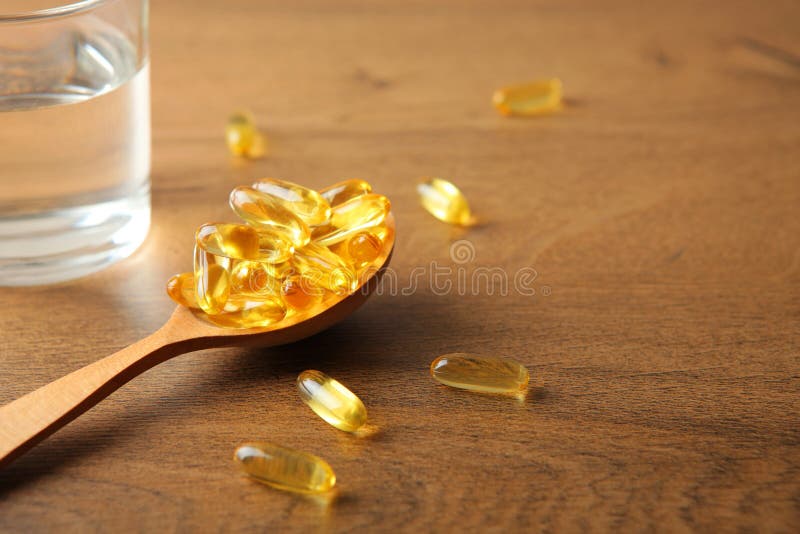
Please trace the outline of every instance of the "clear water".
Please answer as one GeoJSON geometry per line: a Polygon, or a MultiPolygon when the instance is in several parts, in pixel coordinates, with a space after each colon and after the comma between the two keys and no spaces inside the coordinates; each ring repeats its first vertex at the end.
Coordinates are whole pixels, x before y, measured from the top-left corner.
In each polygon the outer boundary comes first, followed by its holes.
{"type": "Polygon", "coordinates": [[[114,29],[99,22],[93,27],[84,25],[64,31],[33,50],[0,44],[0,285],[23,285],[55,282],[88,274],[129,255],[142,243],[148,231],[150,219],[150,144],[149,67],[138,60],[134,45],[114,29]]]}

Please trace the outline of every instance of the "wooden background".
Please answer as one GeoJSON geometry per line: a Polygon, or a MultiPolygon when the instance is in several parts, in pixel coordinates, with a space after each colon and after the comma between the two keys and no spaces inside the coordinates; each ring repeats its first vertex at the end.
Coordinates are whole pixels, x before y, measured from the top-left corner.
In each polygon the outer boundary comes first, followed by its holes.
{"type": "Polygon", "coordinates": [[[535,269],[534,295],[500,294],[440,294],[424,282],[412,294],[377,296],[347,322],[304,342],[272,350],[213,350],[182,356],[147,372],[0,474],[0,531],[41,531],[403,530],[408,531],[723,530],[792,532],[800,525],[800,155],[800,3],[785,1],[437,2],[211,1],[188,3],[155,0],[152,6],[153,230],[136,256],[100,274],[54,287],[0,289],[0,402],[6,402],[153,332],[174,309],[162,290],[168,275],[190,267],[193,229],[205,221],[230,218],[225,201],[231,187],[269,174],[320,188],[342,177],[365,177],[392,200],[399,230],[393,265],[402,286],[416,267],[456,268],[501,267],[512,277],[521,269],[535,269]],[[283,493],[243,480],[230,461],[237,443],[256,439],[269,440],[325,456],[339,476],[338,494],[326,501],[283,493]],[[455,350],[512,356],[530,368],[534,383],[525,401],[446,389],[430,381],[427,367],[435,356],[455,350]],[[362,396],[377,432],[361,440],[327,426],[300,402],[293,383],[297,373],[311,367],[329,372],[362,396]],[[569,101],[564,113],[534,120],[510,120],[496,115],[489,102],[495,86],[548,76],[561,76],[569,101]],[[413,184],[422,175],[442,175],[461,185],[485,224],[460,233],[430,217],[419,207],[413,184]],[[230,160],[221,135],[228,112],[243,107],[253,110],[272,141],[270,158],[250,163],[230,160]],[[450,260],[450,245],[467,239],[475,257],[460,265],[450,260]]]}

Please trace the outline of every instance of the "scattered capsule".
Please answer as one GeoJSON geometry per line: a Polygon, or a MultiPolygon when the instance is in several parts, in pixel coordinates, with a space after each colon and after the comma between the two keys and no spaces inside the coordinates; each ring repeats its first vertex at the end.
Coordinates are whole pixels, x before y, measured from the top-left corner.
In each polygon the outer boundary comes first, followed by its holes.
{"type": "Polygon", "coordinates": [[[496,90],[493,96],[493,104],[499,112],[504,115],[533,116],[553,112],[561,108],[562,96],[562,83],[559,78],[548,79],[521,85],[508,87],[496,90]]]}
{"type": "Polygon", "coordinates": [[[225,130],[226,142],[231,153],[236,156],[240,156],[255,159],[263,156],[266,151],[266,141],[263,135],[259,131],[251,115],[244,112],[237,112],[229,117],[225,130]]]}
{"type": "Polygon", "coordinates": [[[303,247],[310,239],[310,232],[307,225],[287,207],[281,198],[270,194],[258,191],[250,187],[241,186],[232,190],[229,200],[230,206],[237,215],[260,230],[269,230],[288,239],[294,247],[303,247]]]}
{"type": "Polygon", "coordinates": [[[371,193],[356,197],[332,208],[331,216],[329,224],[314,229],[313,236],[315,242],[321,245],[329,246],[345,240],[362,230],[382,224],[391,209],[390,202],[385,196],[371,193]]]}
{"type": "Polygon", "coordinates": [[[346,243],[346,252],[348,257],[356,269],[361,269],[374,261],[380,254],[382,250],[382,242],[380,238],[372,232],[364,231],[356,234],[349,238],[346,243]]]}
{"type": "Polygon", "coordinates": [[[330,216],[331,209],[328,201],[316,191],[287,181],[268,178],[254,183],[252,187],[258,191],[269,194],[282,200],[285,207],[310,226],[319,225],[327,222],[330,216]]]}
{"type": "Polygon", "coordinates": [[[304,276],[298,274],[288,276],[283,282],[281,288],[281,293],[283,300],[287,306],[297,311],[305,311],[311,309],[321,301],[324,295],[324,289],[315,285],[304,276]]]}
{"type": "Polygon", "coordinates": [[[334,427],[347,432],[354,432],[364,425],[367,419],[366,408],[360,399],[342,384],[336,380],[319,371],[313,370],[309,370],[301,372],[297,379],[298,390],[303,401],[319,416],[334,427]]]}
{"type": "Polygon", "coordinates": [[[331,206],[336,206],[356,197],[371,193],[372,189],[371,185],[366,181],[359,179],[350,179],[338,183],[321,190],[320,191],[321,196],[327,200],[331,206]]]}
{"type": "Polygon", "coordinates": [[[295,271],[303,276],[313,284],[331,291],[338,295],[348,295],[358,287],[358,279],[354,270],[346,264],[342,258],[324,246],[312,242],[296,252],[292,259],[292,265],[295,271]]]}
{"type": "Polygon", "coordinates": [[[529,381],[529,372],[524,366],[515,361],[501,358],[464,353],[453,353],[438,357],[431,364],[430,371],[433,378],[442,384],[453,387],[488,393],[515,393],[524,389],[529,381]]]}
{"type": "Polygon", "coordinates": [[[182,273],[173,276],[168,280],[167,287],[167,294],[177,303],[186,307],[193,308],[198,308],[194,285],[194,273],[182,273]]]}
{"type": "Polygon", "coordinates": [[[445,222],[458,225],[467,226],[474,224],[475,220],[465,197],[457,187],[449,181],[439,178],[430,178],[417,185],[423,207],[436,218],[445,222]]]}
{"type": "Polygon", "coordinates": [[[323,459],[311,454],[264,442],[255,442],[239,445],[234,454],[234,461],[241,470],[250,477],[257,481],[282,490],[301,492],[321,493],[332,489],[336,482],[336,477],[331,467],[323,459]]]}

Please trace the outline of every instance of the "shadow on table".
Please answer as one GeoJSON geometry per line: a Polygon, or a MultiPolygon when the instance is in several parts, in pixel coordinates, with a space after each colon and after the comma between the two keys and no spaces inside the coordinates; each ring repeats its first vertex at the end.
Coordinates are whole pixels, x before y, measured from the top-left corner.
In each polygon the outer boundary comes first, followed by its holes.
{"type": "MultiPolygon", "coordinates": [[[[324,332],[289,345],[262,349],[224,349],[232,354],[223,356],[227,362],[216,375],[178,384],[166,394],[142,403],[136,413],[121,416],[113,423],[105,421],[77,433],[57,434],[39,445],[0,472],[0,496],[42,478],[53,475],[86,456],[111,447],[124,446],[124,436],[160,416],[164,404],[178,406],[187,398],[206,399],[233,383],[259,381],[284,375],[294,377],[301,371],[309,368],[363,370],[371,373],[387,369],[400,373],[426,372],[430,362],[442,348],[469,342],[462,332],[480,328],[480,316],[467,314],[464,307],[453,306],[447,297],[418,294],[399,297],[384,297],[369,303],[352,317],[324,332]],[[148,417],[141,417],[141,413],[148,413],[148,417]]],[[[528,396],[528,403],[546,398],[547,393],[536,387],[528,396]]],[[[385,439],[381,429],[366,436],[365,441],[385,439]]]]}

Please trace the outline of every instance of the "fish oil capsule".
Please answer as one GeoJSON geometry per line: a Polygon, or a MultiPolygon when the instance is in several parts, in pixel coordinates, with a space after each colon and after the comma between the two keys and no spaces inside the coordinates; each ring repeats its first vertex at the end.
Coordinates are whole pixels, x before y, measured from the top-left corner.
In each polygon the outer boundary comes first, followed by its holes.
{"type": "MultiPolygon", "coordinates": [[[[252,226],[218,223],[203,225],[197,230],[194,263],[194,279],[198,305],[209,315],[229,314],[212,320],[218,324],[242,327],[265,326],[283,318],[285,314],[285,308],[277,295],[264,290],[269,281],[265,276],[252,273],[264,257],[262,237],[252,226]],[[262,288],[256,287],[258,283],[265,284],[262,288]]],[[[272,259],[276,258],[274,249],[265,254],[272,259]]],[[[281,242],[288,246],[288,241],[281,242]]]]}
{"type": "Polygon", "coordinates": [[[370,193],[372,189],[371,185],[366,181],[359,179],[349,179],[330,186],[319,191],[322,197],[326,199],[331,206],[336,206],[356,197],[370,193]]]}
{"type": "Polygon", "coordinates": [[[276,294],[279,289],[279,282],[269,274],[268,264],[258,261],[239,261],[233,268],[230,275],[231,283],[231,290],[238,294],[256,295],[271,294],[276,294]]]}
{"type": "Polygon", "coordinates": [[[320,493],[331,490],[336,482],[336,477],[331,467],[323,459],[311,454],[265,442],[254,442],[241,444],[234,453],[234,461],[241,470],[250,477],[257,481],[278,489],[300,492],[320,493]]]}
{"type": "Polygon", "coordinates": [[[286,315],[286,306],[278,295],[261,295],[255,296],[230,294],[221,313],[209,314],[205,317],[210,321],[218,325],[233,328],[251,328],[266,327],[283,320],[286,315]]]}
{"type": "Polygon", "coordinates": [[[202,246],[198,244],[195,247],[194,276],[195,290],[198,304],[203,311],[210,314],[219,313],[225,308],[230,292],[230,285],[228,267],[230,261],[226,258],[218,257],[203,250],[202,246]]]}
{"type": "Polygon", "coordinates": [[[332,208],[331,216],[329,224],[314,229],[313,237],[315,242],[321,245],[329,246],[345,240],[357,233],[368,228],[382,224],[391,209],[390,201],[384,196],[370,193],[353,198],[332,208]]]}
{"type": "Polygon", "coordinates": [[[346,264],[343,259],[324,246],[312,242],[296,251],[292,259],[292,265],[295,271],[303,276],[313,284],[333,292],[338,295],[348,295],[357,288],[358,280],[355,271],[346,264]]]}
{"type": "Polygon", "coordinates": [[[346,249],[347,256],[350,260],[356,269],[361,269],[374,261],[380,254],[382,250],[382,243],[380,238],[373,233],[367,231],[361,232],[354,235],[347,240],[346,249]]]}
{"type": "Polygon", "coordinates": [[[167,294],[177,303],[186,307],[193,308],[199,308],[195,294],[194,281],[194,273],[181,273],[170,278],[167,283],[167,294]]]}
{"type": "Polygon", "coordinates": [[[481,392],[492,393],[515,393],[524,389],[529,381],[529,372],[524,366],[515,361],[501,358],[465,353],[453,353],[438,357],[431,364],[430,371],[433,378],[444,385],[481,392]]]}
{"type": "Polygon", "coordinates": [[[327,222],[330,216],[330,206],[327,200],[321,196],[318,192],[290,182],[268,178],[254,183],[252,187],[256,190],[279,198],[284,202],[284,206],[290,210],[309,226],[318,225],[327,222]]]}
{"type": "Polygon", "coordinates": [[[298,389],[302,400],[319,416],[334,427],[347,432],[354,432],[364,425],[367,419],[366,408],[360,399],[342,384],[336,380],[319,371],[313,370],[301,372],[297,379],[298,389]]]}
{"type": "Polygon", "coordinates": [[[268,229],[259,232],[254,227],[241,224],[223,223],[203,224],[196,233],[196,242],[202,242],[204,249],[213,254],[244,260],[256,260],[268,263],[278,263],[286,261],[291,257],[293,250],[291,243],[283,236],[268,229]]]}
{"type": "Polygon", "coordinates": [[[465,197],[457,187],[449,181],[439,178],[430,178],[418,184],[417,188],[423,207],[436,218],[445,222],[458,225],[467,226],[474,224],[475,220],[465,197]]]}
{"type": "Polygon", "coordinates": [[[281,293],[283,300],[287,306],[297,311],[306,311],[320,303],[324,295],[324,289],[315,285],[309,280],[301,275],[291,275],[284,280],[281,287],[281,293]]]}
{"type": "Polygon", "coordinates": [[[258,228],[283,236],[289,240],[294,247],[303,247],[310,239],[310,232],[307,225],[287,207],[280,197],[258,191],[250,187],[241,186],[232,190],[229,200],[230,206],[237,215],[250,224],[258,228]]]}
{"type": "Polygon", "coordinates": [[[493,96],[493,104],[500,113],[504,115],[533,116],[556,111],[561,108],[562,96],[562,83],[559,78],[548,79],[525,84],[498,89],[493,96]]]}
{"type": "Polygon", "coordinates": [[[263,156],[266,151],[266,141],[263,135],[259,131],[250,113],[238,112],[229,117],[225,130],[226,142],[230,151],[233,155],[251,158],[258,158],[263,156]]]}

